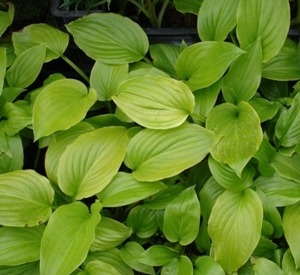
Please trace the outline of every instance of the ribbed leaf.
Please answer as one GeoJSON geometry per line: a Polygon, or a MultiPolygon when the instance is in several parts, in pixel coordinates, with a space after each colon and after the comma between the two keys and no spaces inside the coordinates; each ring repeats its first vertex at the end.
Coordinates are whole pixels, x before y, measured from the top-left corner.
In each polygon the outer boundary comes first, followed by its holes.
{"type": "Polygon", "coordinates": [[[274,0],[270,6],[270,0],[254,0],[250,1],[240,1],[240,3],[237,15],[237,35],[242,49],[245,49],[260,37],[263,51],[263,61],[266,62],[272,59],[279,51],[283,45],[287,36],[290,24],[290,20],[289,1],[283,0],[274,0]]]}
{"type": "Polygon", "coordinates": [[[261,275],[270,274],[283,275],[284,273],[278,265],[272,261],[265,258],[256,258],[252,257],[251,259],[251,263],[253,266],[253,271],[254,271],[256,275],[261,275]]]}
{"type": "Polygon", "coordinates": [[[58,170],[58,185],[65,194],[72,196],[77,200],[84,198],[90,197],[98,193],[111,182],[111,181],[116,174],[124,158],[126,148],[128,141],[126,134],[126,128],[119,126],[113,126],[109,127],[104,127],[81,135],[67,147],[60,159],[58,170]]]}
{"type": "Polygon", "coordinates": [[[179,12],[185,13],[189,12],[194,14],[198,14],[199,9],[203,1],[204,0],[192,0],[188,1],[182,0],[174,0],[174,2],[176,10],[181,11],[179,12]]]}
{"type": "Polygon", "coordinates": [[[130,140],[125,158],[125,164],[133,170],[132,174],[135,179],[141,181],[154,181],[173,176],[201,161],[206,156],[216,143],[217,139],[213,133],[198,125],[186,123],[176,128],[165,130],[159,130],[145,129],[141,131],[130,140]]]}
{"type": "MultiPolygon", "coordinates": [[[[6,53],[6,48],[2,47],[0,47],[0,96],[2,93],[3,87],[5,75],[6,75],[7,60],[6,53]]],[[[0,24],[1,26],[1,22],[0,24]]]]}
{"type": "Polygon", "coordinates": [[[26,263],[21,265],[13,266],[0,266],[0,273],[3,274],[7,275],[14,274],[25,274],[36,275],[40,275],[39,265],[39,261],[35,261],[35,262],[26,263]]]}
{"type": "Polygon", "coordinates": [[[83,262],[87,255],[90,246],[95,236],[95,230],[96,226],[100,220],[100,215],[99,213],[101,206],[99,202],[95,202],[91,207],[91,215],[89,212],[87,206],[80,202],[75,202],[71,204],[60,206],[53,214],[49,220],[42,239],[41,246],[41,253],[40,266],[41,274],[47,274],[51,271],[52,274],[69,274],[79,266],[83,262]]]}
{"type": "Polygon", "coordinates": [[[131,174],[123,172],[119,172],[113,179],[108,186],[103,189],[97,196],[104,207],[116,207],[128,205],[139,201],[153,195],[161,190],[166,188],[166,185],[159,181],[151,182],[144,182],[138,181],[133,178],[131,174]]]}
{"type": "Polygon", "coordinates": [[[32,84],[38,76],[42,68],[42,66],[45,60],[46,48],[44,44],[41,44],[28,49],[18,55],[11,67],[7,71],[6,77],[8,83],[10,87],[25,88],[32,84]]]}
{"type": "Polygon", "coordinates": [[[105,64],[99,61],[96,61],[92,69],[90,79],[90,84],[92,88],[94,88],[97,93],[98,100],[102,101],[106,101],[111,100],[111,97],[117,93],[117,88],[121,81],[127,76],[128,70],[128,64],[120,65],[111,65],[105,64]]]}
{"type": "Polygon", "coordinates": [[[193,273],[193,265],[190,258],[184,255],[181,255],[180,257],[172,259],[171,261],[163,266],[161,273],[161,275],[166,275],[170,274],[170,271],[172,271],[172,275],[179,275],[183,274],[188,275],[192,275],[193,273]]]}
{"type": "Polygon", "coordinates": [[[19,265],[24,263],[31,262],[39,260],[40,256],[40,248],[41,240],[45,228],[44,224],[39,226],[29,228],[5,227],[0,228],[0,240],[1,244],[0,249],[0,265],[19,265]]]}
{"type": "Polygon", "coordinates": [[[240,193],[227,190],[217,199],[208,222],[208,233],[212,240],[214,258],[222,267],[226,273],[232,273],[246,263],[259,241],[261,231],[263,216],[263,208],[258,196],[253,190],[247,189],[240,193]]]}
{"type": "Polygon", "coordinates": [[[6,31],[7,27],[8,27],[12,24],[14,16],[15,9],[13,3],[9,2],[5,3],[5,2],[3,3],[4,7],[6,3],[7,7],[8,5],[8,11],[0,11],[0,38],[5,31],[6,31]]]}
{"type": "Polygon", "coordinates": [[[225,275],[225,273],[221,267],[212,257],[208,256],[201,256],[196,259],[195,264],[194,275],[204,275],[208,274],[221,275],[225,275]]]}
{"type": "Polygon", "coordinates": [[[298,275],[300,274],[300,270],[296,268],[294,259],[290,249],[287,249],[285,253],[284,254],[282,261],[282,268],[284,272],[284,274],[289,274],[298,275]]]}
{"type": "Polygon", "coordinates": [[[226,103],[216,106],[210,113],[207,118],[206,125],[207,129],[213,131],[217,136],[222,137],[216,146],[212,149],[211,154],[217,161],[229,164],[230,167],[240,176],[243,169],[254,154],[257,152],[262,141],[262,130],[260,124],[260,120],[257,114],[249,104],[245,102],[241,102],[236,106],[230,103],[226,103]]]}
{"type": "Polygon", "coordinates": [[[95,14],[91,14],[81,19],[72,22],[65,26],[74,38],[75,43],[90,57],[95,60],[99,60],[104,63],[113,64],[121,64],[135,62],[141,60],[148,50],[149,44],[147,36],[141,27],[129,18],[113,13],[99,13],[95,14]]]}
{"type": "Polygon", "coordinates": [[[182,51],[178,58],[176,65],[176,71],[179,77],[185,81],[192,91],[207,87],[214,83],[219,79],[220,79],[234,59],[235,59],[245,52],[229,42],[213,41],[202,42],[196,43],[182,51]]]}
{"type": "Polygon", "coordinates": [[[95,103],[97,96],[94,89],[87,90],[86,86],[80,81],[73,79],[62,79],[51,83],[42,90],[37,97],[33,109],[33,126],[35,141],[42,137],[51,135],[53,133],[59,130],[64,130],[68,129],[82,120],[91,106],[95,103]]]}
{"type": "Polygon", "coordinates": [[[222,41],[226,39],[230,31],[232,31],[236,24],[236,14],[240,0],[205,0],[202,4],[198,14],[198,20],[197,27],[198,31],[201,41],[222,41]]]}
{"type": "Polygon", "coordinates": [[[117,271],[113,266],[105,262],[100,261],[98,260],[97,260],[89,262],[85,267],[84,270],[86,273],[83,274],[101,274],[118,275],[123,275],[117,271]]]}
{"type": "Polygon", "coordinates": [[[0,224],[8,226],[28,227],[38,225],[48,220],[52,212],[51,205],[54,199],[54,192],[47,178],[43,177],[33,170],[18,170],[0,175],[0,224]]]}
{"type": "Polygon", "coordinates": [[[153,75],[146,75],[144,76],[131,78],[121,83],[118,88],[118,93],[112,97],[117,106],[132,120],[145,127],[155,129],[166,129],[175,127],[181,125],[193,111],[194,105],[194,96],[187,86],[183,83],[174,79],[153,75]]]}
{"type": "Polygon", "coordinates": [[[46,47],[46,58],[45,62],[48,62],[61,56],[65,51],[68,45],[69,41],[69,35],[66,33],[61,31],[54,27],[44,23],[38,24],[32,24],[26,27],[20,32],[13,32],[12,38],[15,50],[17,55],[19,55],[23,52],[30,48],[35,47],[33,46],[44,44],[46,47]]]}

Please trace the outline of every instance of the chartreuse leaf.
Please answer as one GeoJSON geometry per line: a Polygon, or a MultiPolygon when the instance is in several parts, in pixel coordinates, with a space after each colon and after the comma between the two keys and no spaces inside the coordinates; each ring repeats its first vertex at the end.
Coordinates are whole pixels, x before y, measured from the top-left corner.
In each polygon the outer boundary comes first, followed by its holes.
{"type": "Polygon", "coordinates": [[[123,261],[128,265],[135,270],[144,274],[155,274],[153,266],[149,266],[138,261],[138,259],[143,252],[145,251],[143,247],[139,244],[136,242],[130,241],[125,244],[120,250],[120,255],[123,261]]]}
{"type": "Polygon", "coordinates": [[[7,60],[6,53],[6,49],[4,47],[0,47],[0,96],[2,93],[3,87],[5,75],[6,75],[7,60]]]}
{"type": "Polygon", "coordinates": [[[36,275],[40,275],[39,265],[39,261],[34,261],[36,262],[31,262],[19,265],[13,266],[0,266],[0,273],[3,274],[7,275],[12,274],[27,274],[36,275]]]}
{"type": "Polygon", "coordinates": [[[8,143],[8,139],[9,137],[6,133],[4,128],[5,124],[5,123],[4,119],[0,124],[0,157],[4,155],[5,155],[11,158],[12,156],[12,152],[10,147],[8,143]]]}
{"type": "Polygon", "coordinates": [[[131,209],[131,210],[128,215],[127,220],[126,222],[128,227],[132,228],[133,233],[134,233],[140,238],[146,238],[150,237],[154,235],[158,228],[158,223],[157,225],[155,210],[150,209],[143,205],[139,205],[131,209]]]}
{"type": "Polygon", "coordinates": [[[299,245],[300,239],[299,227],[300,225],[300,203],[298,202],[294,204],[286,207],[285,208],[282,221],[283,221],[283,228],[285,237],[288,243],[295,262],[295,265],[297,269],[300,267],[300,253],[298,243],[299,245]]]}
{"type": "Polygon", "coordinates": [[[218,162],[211,156],[209,156],[209,167],[212,174],[215,179],[223,188],[235,191],[240,191],[245,189],[251,187],[253,182],[253,178],[255,174],[255,171],[253,166],[246,166],[243,170],[240,177],[226,164],[218,162]]]}
{"type": "Polygon", "coordinates": [[[49,180],[43,176],[32,170],[17,170],[8,173],[0,174],[0,224],[6,226],[27,227],[36,226],[48,220],[52,212],[51,208],[54,198],[54,191],[51,186],[49,180]]]}
{"type": "Polygon", "coordinates": [[[214,159],[222,163],[226,163],[240,176],[243,169],[251,158],[257,152],[262,141],[263,136],[259,117],[252,107],[247,102],[241,102],[236,106],[230,103],[224,103],[215,107],[209,114],[206,121],[206,128],[212,131],[221,138],[216,146],[210,151],[214,159]]]}
{"type": "Polygon", "coordinates": [[[80,122],[69,129],[64,131],[60,131],[54,134],[54,138],[51,141],[47,149],[45,157],[45,169],[48,177],[52,182],[58,183],[57,175],[58,171],[59,161],[63,153],[67,147],[71,143],[82,134],[94,130],[94,128],[89,124],[85,122],[80,122]]]}
{"type": "Polygon", "coordinates": [[[18,55],[14,62],[11,66],[7,71],[6,76],[7,81],[10,87],[25,88],[32,84],[36,79],[40,72],[43,64],[45,60],[46,49],[45,44],[41,44],[28,49],[18,55]]]}
{"type": "Polygon", "coordinates": [[[200,162],[208,153],[217,142],[216,136],[210,131],[198,125],[186,123],[176,128],[165,130],[160,130],[144,129],[134,136],[129,142],[125,159],[125,165],[132,169],[132,175],[136,180],[145,181],[153,181],[158,180],[176,175],[182,171],[200,162]]]}
{"type": "Polygon", "coordinates": [[[144,264],[151,266],[161,266],[168,263],[169,262],[174,258],[180,255],[179,251],[178,251],[173,248],[163,245],[153,245],[144,252],[142,253],[138,259],[138,261],[144,264]]]}
{"type": "Polygon", "coordinates": [[[96,261],[91,261],[85,266],[84,271],[86,273],[82,273],[82,275],[86,274],[87,275],[100,274],[119,275],[123,275],[117,271],[113,266],[105,262],[100,261],[98,260],[94,260],[96,261]]]}
{"type": "Polygon", "coordinates": [[[117,94],[112,97],[117,106],[132,120],[145,127],[155,129],[166,129],[175,127],[181,125],[193,111],[194,105],[195,104],[193,95],[189,88],[182,82],[168,77],[164,77],[156,75],[147,75],[143,76],[130,78],[119,85],[117,94]]]}
{"type": "Polygon", "coordinates": [[[283,0],[273,0],[271,6],[269,0],[254,0],[252,1],[240,1],[237,16],[237,35],[241,48],[245,49],[260,37],[263,51],[263,61],[264,63],[272,59],[279,51],[283,45],[287,36],[290,24],[290,16],[289,1],[283,0]]]}
{"type": "Polygon", "coordinates": [[[226,39],[230,31],[232,31],[236,24],[236,15],[238,7],[240,0],[233,0],[204,0],[199,11],[198,16],[197,28],[201,41],[222,41],[226,39]]]}
{"type": "Polygon", "coordinates": [[[74,38],[75,43],[92,59],[99,60],[104,63],[113,64],[120,64],[136,62],[142,59],[148,50],[149,44],[147,35],[139,25],[130,19],[114,13],[99,13],[95,14],[91,14],[79,20],[74,21],[65,26],[74,38]]]}
{"type": "Polygon", "coordinates": [[[176,198],[168,204],[165,210],[163,228],[163,232],[166,238],[171,242],[178,242],[182,245],[187,245],[193,242],[197,236],[199,230],[200,222],[200,205],[199,200],[196,194],[193,186],[187,188],[176,198]],[[190,211],[191,208],[194,211],[190,211]]]}
{"type": "Polygon", "coordinates": [[[294,259],[290,249],[287,249],[285,253],[284,254],[282,261],[282,268],[284,272],[284,274],[289,274],[298,275],[300,274],[300,270],[296,268],[294,259]]]}
{"type": "Polygon", "coordinates": [[[128,64],[118,65],[113,65],[105,64],[99,61],[96,61],[92,69],[90,79],[90,84],[92,88],[94,88],[97,93],[98,100],[103,101],[107,101],[111,100],[111,97],[117,93],[117,88],[121,81],[127,76],[128,72],[128,64]]]}
{"type": "Polygon", "coordinates": [[[259,188],[272,200],[276,207],[284,206],[293,204],[299,201],[300,195],[300,183],[280,176],[277,172],[273,172],[275,173],[271,177],[262,176],[258,177],[255,181],[255,185],[259,188]]]}
{"type": "MultiPolygon", "coordinates": [[[[39,260],[40,256],[40,248],[41,240],[45,227],[44,225],[37,226],[28,228],[14,227],[4,227],[0,228],[0,240],[1,244],[0,251],[0,265],[18,265],[29,262],[33,262],[39,260]]],[[[1,268],[0,271],[1,274],[1,268]]]]}
{"type": "Polygon", "coordinates": [[[126,128],[121,126],[113,126],[109,127],[105,127],[94,130],[81,135],[66,148],[60,159],[58,170],[58,185],[65,194],[72,196],[77,200],[84,198],[90,197],[98,193],[107,186],[116,174],[124,158],[126,148],[128,141],[126,134],[126,128]],[[100,177],[102,181],[98,181],[100,177]]]}
{"type": "Polygon", "coordinates": [[[105,207],[116,207],[128,205],[137,202],[150,196],[166,188],[166,185],[159,181],[149,182],[144,182],[138,181],[133,178],[131,174],[123,172],[119,172],[113,179],[108,186],[105,187],[97,196],[104,208],[105,207]]]}
{"type": "Polygon", "coordinates": [[[278,54],[267,63],[263,64],[262,73],[262,77],[275,80],[284,81],[298,80],[300,77],[300,69],[298,65],[299,63],[299,53],[298,46],[295,42],[288,38],[287,38],[286,42],[280,50],[278,54]]]}
{"type": "Polygon", "coordinates": [[[209,274],[220,275],[225,275],[225,273],[222,268],[212,257],[208,256],[201,256],[196,259],[195,264],[194,275],[205,275],[209,274]]]}
{"type": "Polygon", "coordinates": [[[81,202],[75,202],[71,204],[60,206],[53,214],[49,220],[42,239],[41,246],[40,269],[42,274],[49,274],[50,271],[53,274],[69,274],[81,264],[87,256],[89,248],[95,236],[95,229],[100,220],[100,216],[99,212],[101,208],[100,202],[96,201],[91,207],[91,214],[90,214],[86,205],[81,202]]]}
{"type": "Polygon", "coordinates": [[[48,62],[59,57],[63,55],[68,45],[69,41],[69,35],[66,33],[55,28],[54,27],[44,23],[38,24],[32,24],[26,27],[20,32],[13,32],[12,37],[13,43],[16,54],[19,55],[26,50],[38,45],[44,44],[46,47],[46,55],[45,62],[48,62]]]}
{"type": "Polygon", "coordinates": [[[185,256],[186,255],[181,255],[180,257],[172,259],[171,261],[164,265],[161,271],[161,275],[169,275],[167,274],[182,275],[180,274],[192,275],[193,273],[193,265],[189,257],[185,256]]]}
{"type": "Polygon", "coordinates": [[[251,257],[251,261],[253,268],[254,273],[255,271],[255,275],[261,275],[270,274],[283,275],[284,273],[277,264],[272,261],[265,258],[257,258],[251,257]]]}
{"type": "Polygon", "coordinates": [[[5,31],[6,31],[7,27],[8,27],[12,24],[14,16],[15,9],[13,4],[10,2],[5,3],[4,1],[4,4],[6,4],[8,9],[7,11],[0,11],[0,38],[5,31]]]}
{"type": "Polygon", "coordinates": [[[283,110],[280,116],[277,121],[275,129],[275,134],[276,136],[279,140],[279,144],[286,147],[291,147],[299,143],[300,139],[300,122],[299,124],[300,118],[300,94],[298,93],[294,98],[291,107],[287,110],[283,110]]]}
{"type": "Polygon", "coordinates": [[[189,12],[197,15],[200,7],[203,1],[204,0],[192,0],[188,1],[182,0],[174,0],[174,2],[176,10],[181,11],[179,12],[185,13],[189,12]]]}
{"type": "Polygon", "coordinates": [[[219,41],[206,41],[202,42],[196,43],[188,47],[181,52],[176,63],[176,72],[181,79],[186,81],[186,83],[192,91],[207,87],[211,85],[220,79],[234,59],[235,59],[245,52],[243,51],[231,43],[219,41]]]}
{"type": "Polygon", "coordinates": [[[237,104],[242,101],[247,101],[251,99],[255,94],[260,84],[261,79],[262,61],[262,51],[260,39],[258,39],[246,48],[246,53],[240,56],[233,62],[223,80],[223,87],[222,89],[223,95],[226,101],[235,104],[237,104]]]}
{"type": "Polygon", "coordinates": [[[132,229],[119,222],[116,220],[105,217],[101,217],[101,220],[96,227],[95,232],[95,238],[92,243],[90,247],[90,251],[106,250],[117,246],[127,239],[131,234],[132,233],[132,229]]]}
{"type": "Polygon", "coordinates": [[[35,141],[42,137],[51,135],[53,133],[59,130],[66,130],[73,126],[82,120],[85,116],[90,107],[94,104],[97,98],[97,95],[94,89],[87,90],[86,86],[80,81],[73,79],[62,79],[53,82],[45,87],[39,94],[36,99],[33,109],[33,126],[35,141]]]}
{"type": "Polygon", "coordinates": [[[261,202],[257,194],[252,189],[247,189],[241,192],[235,192],[227,190],[221,195],[219,197],[213,207],[208,223],[208,233],[211,238],[214,258],[222,267],[226,273],[232,273],[242,266],[248,260],[258,243],[260,238],[263,216],[263,210],[261,202]]]}

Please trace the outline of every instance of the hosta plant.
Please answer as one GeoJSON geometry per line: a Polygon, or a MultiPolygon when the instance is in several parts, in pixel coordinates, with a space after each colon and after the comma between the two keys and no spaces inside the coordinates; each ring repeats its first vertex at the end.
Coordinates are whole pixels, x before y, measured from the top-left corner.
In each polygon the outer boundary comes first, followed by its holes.
{"type": "MultiPolygon", "coordinates": [[[[300,266],[300,101],[299,86],[300,72],[298,43],[288,37],[290,14],[288,0],[228,0],[204,0],[198,12],[198,32],[201,43],[177,46],[165,44],[149,45],[147,37],[141,27],[129,19],[113,13],[88,15],[67,25],[68,35],[46,24],[34,24],[12,34],[11,40],[2,40],[0,50],[0,174],[0,274],[198,274],[298,274],[300,266]],[[70,36],[84,53],[95,61],[90,73],[86,74],[64,55],[70,36]],[[79,73],[74,80],[56,72],[40,81],[43,64],[59,58],[64,60],[79,73]],[[24,159],[34,155],[38,158],[34,165],[24,169],[24,159]],[[32,143],[40,148],[35,152],[27,148],[32,143]]],[[[6,11],[1,11],[1,34],[11,22],[14,8],[11,4],[6,11]]]]}

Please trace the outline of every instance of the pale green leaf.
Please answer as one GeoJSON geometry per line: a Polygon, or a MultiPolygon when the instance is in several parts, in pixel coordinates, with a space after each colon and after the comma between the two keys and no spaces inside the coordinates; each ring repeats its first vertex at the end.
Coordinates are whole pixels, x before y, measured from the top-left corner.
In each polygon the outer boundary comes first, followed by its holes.
{"type": "MultiPolygon", "coordinates": [[[[14,227],[4,227],[0,228],[0,244],[1,242],[0,251],[0,265],[19,265],[24,263],[31,262],[39,260],[40,256],[40,245],[43,234],[45,227],[44,225],[37,226],[28,228],[14,227]]],[[[0,268],[1,275],[2,273],[0,268]]]]}
{"type": "Polygon", "coordinates": [[[243,51],[231,43],[219,41],[207,41],[196,43],[188,47],[180,53],[176,65],[176,72],[181,79],[186,81],[186,83],[192,91],[207,87],[219,80],[233,61],[239,56],[245,52],[243,51]]]}
{"type": "Polygon", "coordinates": [[[43,176],[32,170],[18,170],[0,175],[0,224],[8,226],[29,227],[38,225],[47,221],[52,213],[51,206],[54,199],[54,191],[51,186],[49,180],[43,176]]]}
{"type": "Polygon", "coordinates": [[[10,2],[3,2],[2,6],[3,5],[6,6],[7,4],[7,11],[0,11],[0,38],[2,35],[6,30],[13,22],[15,10],[14,4],[10,2]]]}
{"type": "Polygon", "coordinates": [[[252,257],[251,260],[251,262],[253,266],[253,270],[255,273],[255,275],[261,275],[270,274],[283,275],[284,273],[278,265],[272,261],[268,259],[264,258],[256,258],[252,257]]]}
{"type": "Polygon", "coordinates": [[[35,141],[42,137],[51,135],[53,133],[59,130],[66,130],[78,123],[84,118],[87,112],[97,99],[96,93],[94,89],[87,90],[87,87],[80,81],[73,79],[62,79],[53,82],[45,87],[39,94],[36,99],[33,109],[33,126],[35,141]]]}
{"type": "Polygon", "coordinates": [[[144,182],[138,181],[133,178],[131,174],[123,172],[119,172],[113,179],[97,196],[104,208],[105,207],[118,207],[128,205],[139,201],[155,194],[161,190],[165,189],[166,187],[163,183],[159,181],[149,182],[144,182]]]}
{"type": "Polygon", "coordinates": [[[132,120],[145,127],[155,129],[166,129],[175,127],[181,125],[193,111],[194,105],[194,96],[190,90],[183,82],[170,78],[154,75],[144,75],[146,76],[133,77],[123,82],[119,85],[117,94],[112,97],[117,106],[132,120]]]}
{"type": "Polygon", "coordinates": [[[296,203],[300,198],[300,183],[282,177],[276,172],[270,177],[261,176],[256,179],[254,184],[258,187],[272,200],[274,204],[278,207],[289,205],[296,203]]]}
{"type": "Polygon", "coordinates": [[[255,94],[260,84],[261,79],[262,63],[262,52],[260,39],[258,39],[246,48],[246,53],[240,56],[233,62],[223,80],[223,85],[222,90],[225,101],[230,103],[237,104],[242,101],[247,101],[251,99],[255,94]]]}
{"type": "Polygon", "coordinates": [[[239,193],[227,190],[217,199],[208,222],[208,233],[212,240],[213,252],[214,258],[222,267],[226,273],[231,273],[236,271],[243,265],[244,265],[251,255],[258,243],[260,238],[263,216],[263,209],[260,199],[254,191],[250,189],[247,189],[239,193]]]}
{"type": "Polygon", "coordinates": [[[197,28],[201,41],[222,41],[226,39],[228,35],[233,29],[235,26],[237,21],[236,16],[237,11],[240,0],[204,0],[199,11],[198,16],[197,28]]]}
{"type": "Polygon", "coordinates": [[[300,222],[300,204],[298,201],[297,203],[286,207],[284,211],[282,222],[283,222],[283,228],[285,237],[289,245],[292,254],[294,259],[296,268],[299,269],[300,265],[300,252],[299,248],[300,238],[299,230],[300,222]]]}
{"type": "MultiPolygon", "coordinates": [[[[4,82],[4,80],[6,72],[7,63],[6,48],[2,47],[0,47],[0,96],[2,93],[4,82]]],[[[0,24],[1,26],[1,22],[0,24]]]]}
{"type": "Polygon", "coordinates": [[[116,174],[124,158],[126,148],[128,141],[126,134],[126,128],[119,126],[112,126],[110,127],[105,127],[91,131],[81,135],[73,142],[68,146],[60,158],[58,170],[58,185],[65,194],[72,196],[77,200],[84,198],[90,197],[98,193],[108,185],[116,174]]]}
{"type": "Polygon", "coordinates": [[[50,218],[44,233],[41,244],[40,269],[42,274],[48,274],[50,269],[52,274],[69,274],[79,266],[85,259],[88,253],[89,247],[95,236],[95,230],[96,226],[100,220],[100,215],[99,213],[101,206],[99,202],[95,202],[91,207],[91,214],[90,214],[86,205],[81,202],[75,202],[71,204],[60,206],[53,214],[50,218]]]}
{"type": "Polygon", "coordinates": [[[240,1],[237,16],[237,35],[241,48],[245,49],[260,37],[263,51],[263,61],[266,62],[272,59],[279,51],[283,45],[287,36],[290,25],[290,16],[289,1],[283,0],[274,0],[270,6],[270,0],[253,0],[251,1],[240,1]]]}
{"type": "Polygon", "coordinates": [[[228,103],[224,103],[215,107],[209,114],[207,118],[206,125],[207,129],[212,131],[221,138],[216,146],[212,149],[211,154],[217,161],[229,164],[230,167],[240,176],[243,169],[251,158],[257,152],[262,141],[263,136],[259,117],[253,108],[247,102],[240,102],[238,106],[228,103]]]}
{"type": "Polygon", "coordinates": [[[282,261],[282,268],[284,272],[284,274],[289,274],[298,275],[300,274],[300,270],[296,268],[294,259],[290,249],[288,249],[284,254],[282,261]]]}
{"type": "Polygon", "coordinates": [[[97,93],[97,98],[101,101],[107,101],[111,100],[111,97],[117,93],[118,86],[123,79],[127,76],[128,72],[128,64],[120,65],[113,65],[105,64],[99,61],[96,61],[91,71],[90,82],[91,88],[94,88],[97,93]]]}
{"type": "Polygon", "coordinates": [[[105,262],[100,261],[98,260],[94,260],[96,261],[91,261],[85,266],[84,270],[86,273],[84,274],[90,275],[97,274],[101,274],[118,275],[123,275],[117,271],[113,266],[105,262]]]}
{"type": "Polygon", "coordinates": [[[170,274],[175,275],[179,275],[183,274],[188,275],[192,275],[193,273],[193,265],[190,258],[184,255],[181,255],[180,257],[172,259],[170,262],[164,265],[161,271],[161,275],[166,275],[170,274]]]}
{"type": "Polygon", "coordinates": [[[7,70],[6,77],[8,83],[10,87],[26,88],[34,82],[38,76],[42,68],[42,66],[45,60],[46,49],[45,44],[41,44],[28,49],[18,55],[11,67],[7,70]]]}
{"type": "Polygon", "coordinates": [[[32,24],[26,27],[20,32],[14,32],[12,36],[13,44],[17,55],[19,55],[23,52],[37,45],[45,44],[46,48],[46,57],[45,62],[48,62],[59,57],[63,55],[68,45],[69,41],[69,35],[66,33],[61,31],[54,27],[44,23],[40,23],[38,24],[32,24]]]}
{"type": "Polygon", "coordinates": [[[199,200],[196,194],[193,186],[187,188],[176,198],[168,204],[165,210],[163,228],[163,232],[166,238],[171,242],[178,242],[184,246],[189,244],[193,242],[196,238],[199,230],[200,222],[200,213],[201,213],[199,200]],[[188,210],[193,209],[193,212],[188,210]]]}
{"type": "Polygon", "coordinates": [[[192,13],[197,15],[200,7],[203,1],[204,0],[188,0],[190,1],[182,0],[175,0],[172,2],[174,2],[176,10],[177,10],[183,13],[188,13],[186,12],[192,13]]]}
{"type": "Polygon", "coordinates": [[[212,257],[208,256],[201,256],[197,258],[195,262],[195,267],[193,275],[205,275],[209,274],[220,275],[225,275],[225,273],[221,267],[212,257]]]}
{"type": "Polygon", "coordinates": [[[95,60],[99,60],[104,63],[113,64],[120,64],[136,62],[142,59],[148,50],[149,44],[147,35],[139,25],[130,19],[114,13],[94,13],[72,22],[65,26],[74,38],[75,43],[90,57],[95,60]]]}
{"type": "Polygon", "coordinates": [[[166,130],[160,130],[144,129],[134,136],[129,142],[125,159],[125,165],[132,169],[132,174],[135,179],[141,181],[153,181],[158,180],[176,175],[186,169],[198,163],[205,158],[205,157],[216,143],[217,139],[213,133],[202,127],[194,124],[187,124],[187,123],[175,128],[166,130]]]}

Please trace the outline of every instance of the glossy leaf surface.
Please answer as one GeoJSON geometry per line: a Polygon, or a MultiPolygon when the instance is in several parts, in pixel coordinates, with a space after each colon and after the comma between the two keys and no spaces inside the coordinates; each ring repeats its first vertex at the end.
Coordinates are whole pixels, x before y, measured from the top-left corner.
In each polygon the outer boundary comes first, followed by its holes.
{"type": "Polygon", "coordinates": [[[15,9],[14,5],[10,2],[6,2],[8,3],[3,3],[4,7],[7,5],[8,11],[5,11],[1,10],[0,13],[0,38],[2,35],[11,24],[12,24],[14,16],[15,9]]]}
{"type": "Polygon", "coordinates": [[[184,274],[188,275],[192,275],[193,273],[193,266],[191,261],[190,258],[184,255],[179,256],[181,257],[175,258],[168,263],[163,266],[161,273],[163,275],[171,274],[178,275],[184,274]]]}
{"type": "Polygon", "coordinates": [[[272,261],[265,258],[253,258],[255,257],[251,258],[251,262],[253,266],[253,269],[256,275],[273,274],[283,275],[285,273],[280,269],[281,268],[272,261]]]}
{"type": "Polygon", "coordinates": [[[194,275],[203,275],[210,274],[221,275],[225,275],[225,273],[221,267],[212,257],[208,256],[201,256],[196,259],[195,264],[194,275]]]}
{"type": "Polygon", "coordinates": [[[175,8],[179,11],[183,13],[189,12],[191,13],[198,14],[199,9],[203,1],[204,0],[193,0],[189,1],[181,0],[174,0],[175,8]]]}

